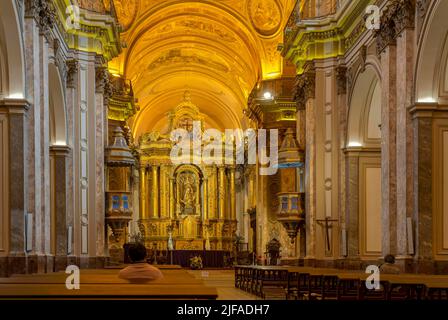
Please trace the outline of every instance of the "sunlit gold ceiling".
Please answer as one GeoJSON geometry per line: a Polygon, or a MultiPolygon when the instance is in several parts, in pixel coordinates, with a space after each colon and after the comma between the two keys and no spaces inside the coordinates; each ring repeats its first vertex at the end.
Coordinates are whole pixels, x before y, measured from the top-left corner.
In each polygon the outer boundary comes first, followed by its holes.
{"type": "Polygon", "coordinates": [[[162,0],[114,0],[116,11],[123,28],[122,39],[127,45],[122,54],[110,63],[110,69],[112,73],[123,75],[132,81],[135,95],[139,100],[141,111],[131,120],[134,136],[138,136],[145,132],[162,128],[166,118],[166,113],[180,103],[186,90],[190,90],[192,100],[205,115],[207,124],[219,129],[244,127],[242,111],[246,103],[249,93],[258,80],[279,77],[282,71],[282,59],[277,49],[278,44],[282,42],[282,31],[296,0],[204,0],[200,1],[162,0]]]}

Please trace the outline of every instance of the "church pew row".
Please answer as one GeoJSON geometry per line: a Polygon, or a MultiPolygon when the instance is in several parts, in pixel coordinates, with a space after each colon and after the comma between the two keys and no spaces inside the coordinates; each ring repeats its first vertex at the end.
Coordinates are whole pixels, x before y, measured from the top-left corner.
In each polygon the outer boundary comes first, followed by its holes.
{"type": "Polygon", "coordinates": [[[283,298],[290,299],[352,300],[416,300],[427,299],[448,300],[448,275],[424,275],[408,274],[392,275],[384,274],[380,275],[380,290],[367,290],[365,282],[369,274],[358,271],[304,267],[268,266],[235,266],[235,287],[246,291],[266,299],[267,293],[275,288],[277,296],[283,292],[283,298]]]}
{"type": "Polygon", "coordinates": [[[209,287],[202,285],[164,285],[120,284],[115,284],[114,286],[101,284],[85,284],[81,285],[79,290],[68,290],[63,284],[47,284],[43,285],[35,284],[0,284],[0,299],[205,299],[217,299],[217,292],[215,288],[209,287]]]}
{"type": "Polygon", "coordinates": [[[165,277],[162,279],[142,284],[133,284],[117,277],[118,271],[104,270],[82,270],[80,276],[80,290],[68,290],[66,287],[66,280],[69,275],[62,272],[48,274],[30,275],[18,275],[8,278],[0,278],[0,299],[213,299],[217,299],[217,292],[216,288],[210,287],[206,287],[202,281],[193,277],[184,270],[161,270],[165,277]]]}

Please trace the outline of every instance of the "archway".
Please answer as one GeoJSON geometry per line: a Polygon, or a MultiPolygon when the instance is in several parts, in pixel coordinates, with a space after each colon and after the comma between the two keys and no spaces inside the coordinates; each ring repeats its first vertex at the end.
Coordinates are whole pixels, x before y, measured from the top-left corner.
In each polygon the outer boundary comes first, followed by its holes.
{"type": "Polygon", "coordinates": [[[23,48],[22,33],[20,29],[17,9],[15,0],[4,0],[0,2],[0,54],[4,63],[1,67],[2,74],[1,79],[1,92],[4,97],[14,99],[21,99],[25,98],[24,72],[23,48]]]}
{"type": "Polygon", "coordinates": [[[367,65],[366,69],[359,72],[354,85],[350,102],[346,143],[348,162],[347,196],[349,200],[347,221],[349,221],[348,229],[349,233],[348,241],[351,242],[351,247],[358,248],[350,253],[354,255],[359,254],[361,259],[369,259],[374,260],[382,255],[382,241],[381,178],[381,86],[378,74],[374,65],[367,65]]]}
{"type": "MultiPolygon", "coordinates": [[[[26,103],[22,100],[25,98],[23,41],[18,14],[17,2],[13,0],[2,0],[0,4],[0,225],[0,256],[7,256],[12,252],[23,253],[24,249],[25,223],[25,210],[24,205],[27,195],[22,185],[26,178],[26,141],[23,135],[15,135],[11,133],[22,132],[26,125],[26,119],[24,113],[18,112],[12,115],[7,111],[11,105],[23,108],[19,111],[26,110],[26,103]],[[10,223],[15,223],[17,228],[14,237],[11,236],[9,228],[10,223]],[[13,116],[15,121],[10,121],[13,116]]],[[[23,259],[23,264],[17,267],[25,268],[23,259]]]]}

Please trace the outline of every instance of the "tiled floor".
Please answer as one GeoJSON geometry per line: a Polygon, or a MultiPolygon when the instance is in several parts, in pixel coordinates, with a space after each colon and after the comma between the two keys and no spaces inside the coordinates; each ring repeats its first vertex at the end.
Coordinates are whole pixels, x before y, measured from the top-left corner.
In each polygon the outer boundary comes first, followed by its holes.
{"type": "Polygon", "coordinates": [[[195,276],[195,277],[203,280],[206,286],[216,287],[218,292],[218,300],[258,300],[259,298],[255,296],[238,289],[234,287],[234,270],[204,270],[200,271],[192,270],[187,271],[195,276]]]}

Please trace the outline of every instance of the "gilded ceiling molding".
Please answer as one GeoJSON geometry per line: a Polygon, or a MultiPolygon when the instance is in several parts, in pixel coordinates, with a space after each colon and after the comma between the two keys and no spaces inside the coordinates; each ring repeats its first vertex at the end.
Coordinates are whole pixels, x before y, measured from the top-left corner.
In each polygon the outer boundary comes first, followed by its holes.
{"type": "Polygon", "coordinates": [[[282,55],[286,58],[293,62],[296,66],[298,75],[303,73],[307,63],[316,59],[320,59],[333,58],[344,55],[349,49],[355,45],[357,41],[366,30],[364,17],[366,7],[375,2],[372,0],[358,0],[345,2],[345,7],[335,13],[316,21],[300,20],[300,14],[296,11],[301,7],[297,7],[290,17],[285,32],[285,42],[282,46],[282,55]],[[328,53],[327,47],[333,47],[332,51],[328,53]]]}
{"type": "Polygon", "coordinates": [[[90,8],[86,0],[81,5],[78,28],[70,28],[66,22],[69,18],[67,8],[73,4],[73,0],[26,0],[26,17],[35,18],[39,25],[46,29],[49,34],[60,32],[68,48],[88,52],[92,52],[104,56],[107,61],[109,61],[121,52],[120,28],[116,18],[109,12],[97,12],[92,16],[92,12],[82,6],[90,8]],[[82,37],[89,46],[81,48],[79,44],[82,37]],[[51,20],[51,28],[45,27],[50,25],[51,20]],[[94,19],[89,18],[94,16],[94,19]]]}

